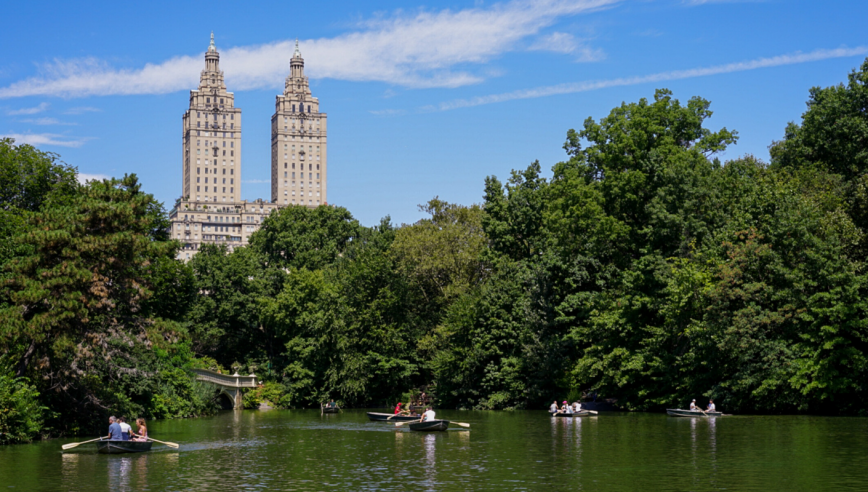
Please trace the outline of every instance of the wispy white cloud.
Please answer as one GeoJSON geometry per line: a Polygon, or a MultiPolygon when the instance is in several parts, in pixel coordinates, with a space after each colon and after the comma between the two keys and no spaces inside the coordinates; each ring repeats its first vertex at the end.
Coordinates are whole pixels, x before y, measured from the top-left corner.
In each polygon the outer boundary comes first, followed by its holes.
{"type": "Polygon", "coordinates": [[[77,125],[77,123],[60,121],[55,118],[45,117],[41,118],[22,119],[21,122],[47,126],[50,125],[62,125],[66,126],[77,125]]]}
{"type": "Polygon", "coordinates": [[[64,111],[63,115],[64,114],[69,115],[77,115],[86,113],[91,112],[101,112],[102,110],[98,108],[92,107],[74,107],[64,111]]]}
{"type": "Polygon", "coordinates": [[[108,179],[112,177],[104,174],[98,174],[78,173],[77,178],[78,182],[85,185],[89,181],[94,181],[92,180],[100,181],[108,179]]]}
{"type": "Polygon", "coordinates": [[[37,114],[44,111],[48,109],[50,103],[44,102],[35,107],[16,109],[18,110],[7,110],[6,113],[8,115],[30,115],[37,114]]]}
{"type": "Polygon", "coordinates": [[[405,114],[407,110],[397,109],[384,109],[382,110],[374,110],[368,111],[372,114],[379,116],[396,116],[405,114]]]}
{"type": "Polygon", "coordinates": [[[446,110],[490,104],[522,99],[527,99],[597,90],[607,88],[677,80],[721,74],[818,61],[822,60],[868,54],[868,45],[853,48],[821,49],[806,53],[797,53],[709,67],[664,72],[648,75],[602,80],[570,83],[520,90],[504,93],[443,102],[436,106],[421,108],[426,111],[446,110]]]}
{"type": "Polygon", "coordinates": [[[63,135],[46,133],[40,134],[24,134],[12,133],[0,135],[0,138],[12,138],[19,144],[28,144],[36,146],[46,145],[51,146],[71,147],[75,148],[81,146],[88,141],[93,139],[91,137],[73,138],[63,135]]]}
{"type": "Polygon", "coordinates": [[[559,32],[555,32],[549,35],[541,36],[527,48],[532,51],[536,50],[549,51],[561,53],[571,53],[579,48],[579,42],[573,34],[559,32]]]}
{"type": "MultiPolygon", "coordinates": [[[[359,81],[380,81],[408,87],[454,87],[476,83],[484,79],[484,74],[471,73],[468,66],[483,64],[504,53],[520,49],[522,40],[535,35],[561,17],[593,11],[616,4],[621,0],[516,0],[484,7],[459,10],[419,11],[409,14],[400,11],[391,15],[361,22],[356,31],[335,37],[306,40],[301,43],[302,53],[309,61],[307,71],[311,77],[359,81]]],[[[203,63],[202,56],[179,56],[162,62],[132,69],[118,68],[96,58],[57,60],[42,67],[39,75],[0,88],[0,98],[46,95],[77,97],[96,95],[161,94],[195,87],[203,63]]],[[[244,90],[283,86],[294,44],[290,39],[267,44],[229,48],[221,51],[221,64],[231,90],[244,90]]]]}
{"type": "Polygon", "coordinates": [[[549,35],[540,37],[527,48],[531,51],[550,51],[565,54],[578,54],[577,61],[586,62],[600,61],[605,58],[605,54],[600,48],[592,48],[571,34],[559,32],[556,32],[549,35]]]}

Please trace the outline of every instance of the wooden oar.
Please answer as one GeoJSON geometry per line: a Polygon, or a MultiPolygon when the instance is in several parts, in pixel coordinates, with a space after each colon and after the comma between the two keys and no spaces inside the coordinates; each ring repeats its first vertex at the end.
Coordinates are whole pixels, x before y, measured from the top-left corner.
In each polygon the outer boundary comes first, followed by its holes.
{"type": "Polygon", "coordinates": [[[179,448],[179,444],[171,442],[167,442],[161,441],[148,437],[148,440],[163,444],[167,446],[172,448],[177,449],[179,448]]]}
{"type": "Polygon", "coordinates": [[[82,442],[73,443],[69,443],[62,446],[62,450],[65,450],[74,448],[82,444],[88,443],[96,441],[102,440],[105,438],[101,437],[99,438],[90,440],[82,442]]]}
{"type": "Polygon", "coordinates": [[[417,421],[408,421],[395,423],[396,428],[397,427],[400,427],[405,424],[412,423],[419,423],[423,422],[421,419],[417,421]]]}
{"type": "Polygon", "coordinates": [[[589,410],[585,410],[588,412],[593,415],[598,415],[598,411],[589,410]]]}
{"type": "MultiPolygon", "coordinates": [[[[467,423],[466,423],[450,421],[450,424],[454,424],[462,427],[469,428],[471,424],[467,423]]],[[[410,421],[408,422],[399,422],[394,425],[397,427],[399,427],[405,424],[410,423],[418,423],[414,421],[410,421]]],[[[422,422],[421,420],[418,422],[422,422]]]]}

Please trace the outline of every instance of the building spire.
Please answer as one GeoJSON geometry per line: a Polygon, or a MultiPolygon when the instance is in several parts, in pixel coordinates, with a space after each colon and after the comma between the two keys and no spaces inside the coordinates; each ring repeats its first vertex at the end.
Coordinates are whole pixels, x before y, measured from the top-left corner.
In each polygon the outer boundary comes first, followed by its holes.
{"type": "Polygon", "coordinates": [[[214,41],[214,35],[213,31],[211,31],[210,44],[208,50],[210,52],[216,52],[216,49],[214,41]]]}
{"type": "Polygon", "coordinates": [[[293,55],[294,59],[296,57],[301,58],[301,56],[299,48],[299,44],[298,39],[296,39],[295,44],[295,50],[293,55]]]}

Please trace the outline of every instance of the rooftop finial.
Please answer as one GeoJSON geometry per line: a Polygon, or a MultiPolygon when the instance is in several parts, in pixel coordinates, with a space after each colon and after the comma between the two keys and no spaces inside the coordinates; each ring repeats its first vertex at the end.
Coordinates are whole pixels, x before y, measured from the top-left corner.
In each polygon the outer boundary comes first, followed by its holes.
{"type": "Polygon", "coordinates": [[[210,40],[210,44],[208,49],[211,53],[212,52],[216,51],[216,49],[214,41],[214,34],[212,30],[210,40]]]}
{"type": "Polygon", "coordinates": [[[297,57],[301,58],[301,55],[299,50],[299,46],[298,39],[296,39],[295,44],[295,49],[293,57],[297,57]]]}

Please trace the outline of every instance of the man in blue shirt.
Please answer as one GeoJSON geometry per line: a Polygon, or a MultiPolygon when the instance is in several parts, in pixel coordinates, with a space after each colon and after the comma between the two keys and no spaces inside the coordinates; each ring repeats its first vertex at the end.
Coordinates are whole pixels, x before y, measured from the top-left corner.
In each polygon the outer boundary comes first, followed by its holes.
{"type": "Polygon", "coordinates": [[[122,431],[121,427],[114,416],[110,416],[109,419],[109,432],[108,439],[113,440],[126,440],[122,431]]]}

